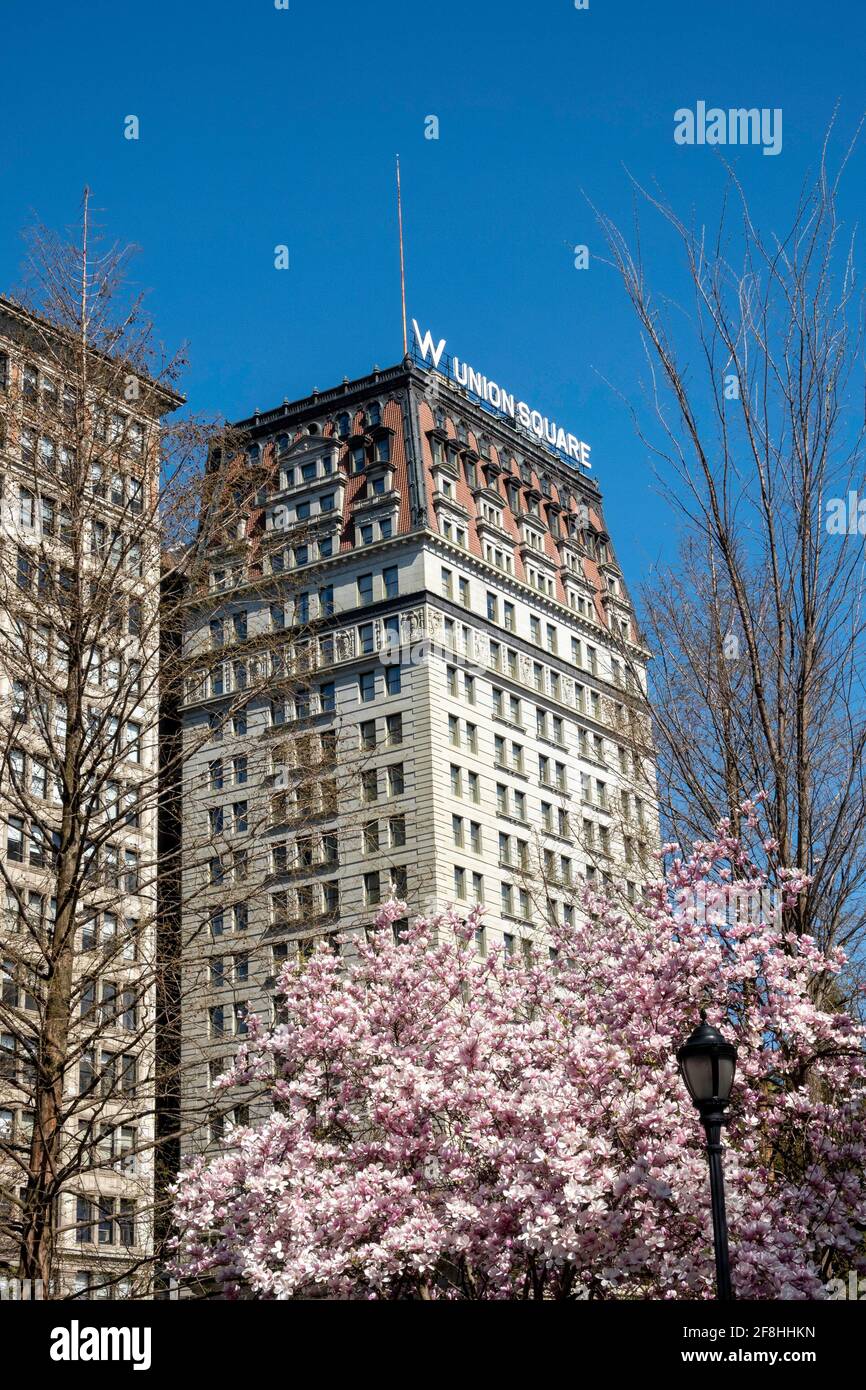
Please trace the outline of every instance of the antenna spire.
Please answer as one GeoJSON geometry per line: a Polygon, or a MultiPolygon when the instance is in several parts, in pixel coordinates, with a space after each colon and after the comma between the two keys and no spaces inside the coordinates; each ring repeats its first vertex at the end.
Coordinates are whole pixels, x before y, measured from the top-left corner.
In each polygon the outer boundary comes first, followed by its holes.
{"type": "Polygon", "coordinates": [[[406,357],[408,350],[405,271],[401,184],[399,153],[396,157],[396,175],[400,262],[402,313],[403,353],[406,357]]]}

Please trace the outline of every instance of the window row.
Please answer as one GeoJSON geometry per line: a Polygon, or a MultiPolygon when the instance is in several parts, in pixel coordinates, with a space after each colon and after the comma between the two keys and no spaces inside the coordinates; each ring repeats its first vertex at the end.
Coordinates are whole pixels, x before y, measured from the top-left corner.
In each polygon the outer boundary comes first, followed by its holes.
{"type": "Polygon", "coordinates": [[[385,871],[376,869],[363,873],[363,900],[365,907],[375,907],[392,897],[404,900],[408,894],[408,870],[407,866],[392,865],[385,871]]]}
{"type": "Polygon", "coordinates": [[[106,955],[117,956],[119,960],[132,963],[138,959],[140,931],[139,919],[133,916],[126,916],[121,920],[117,913],[106,911],[100,913],[90,913],[85,917],[79,930],[79,945],[83,952],[102,950],[106,955]]]}
{"type": "Polygon", "coordinates": [[[366,821],[362,828],[362,838],[364,853],[368,855],[376,854],[386,849],[402,848],[407,844],[406,815],[398,814],[389,817],[383,821],[375,820],[366,821]]]}
{"type": "Polygon", "coordinates": [[[248,1002],[235,1001],[231,1003],[211,1005],[208,1009],[209,1035],[211,1039],[218,1039],[230,1036],[245,1037],[248,1032],[249,1006],[248,1002]]]}
{"type": "Polygon", "coordinates": [[[91,1120],[81,1119],[78,1126],[79,1142],[86,1151],[86,1168],[113,1168],[118,1172],[129,1175],[135,1174],[138,1168],[136,1150],[138,1137],[136,1126],[127,1124],[109,1125],[101,1124],[95,1132],[91,1120]]]}
{"type": "Polygon", "coordinates": [[[295,787],[277,793],[271,797],[270,810],[270,827],[277,828],[296,821],[308,820],[315,817],[335,816],[339,809],[337,782],[333,779],[325,778],[317,781],[304,781],[295,787]]]}
{"type": "Polygon", "coordinates": [[[86,977],[80,982],[79,1015],[82,1020],[109,1027],[117,1027],[123,1031],[134,1032],[138,1027],[140,992],[136,986],[125,986],[122,982],[86,977]]]}
{"type": "Polygon", "coordinates": [[[105,1197],[96,1198],[78,1197],[76,1201],[76,1243],[81,1244],[95,1244],[101,1247],[120,1246],[130,1249],[137,1244],[136,1227],[136,1207],[133,1199],[105,1197]]]}
{"type": "Polygon", "coordinates": [[[384,796],[391,797],[403,795],[405,791],[405,781],[404,764],[396,763],[382,768],[364,769],[360,775],[360,798],[363,805],[372,804],[379,800],[384,787],[384,796]]]}
{"type": "Polygon", "coordinates": [[[134,1099],[139,1085],[139,1060],[135,1054],[127,1052],[116,1052],[103,1048],[90,1047],[81,1051],[78,1066],[78,1090],[81,1097],[108,1099],[134,1099]]]}
{"type": "MultiPolygon", "coordinates": [[[[124,892],[134,894],[140,892],[140,855],[136,849],[106,844],[100,846],[88,841],[83,848],[81,857],[82,875],[85,881],[99,880],[124,892]]],[[[10,863],[27,863],[36,868],[54,867],[60,847],[60,837],[58,832],[48,833],[38,824],[30,825],[29,832],[23,817],[9,816],[7,822],[6,858],[10,863]]]]}
{"type": "Polygon", "coordinates": [[[337,832],[327,832],[316,835],[299,835],[294,839],[270,844],[270,869],[273,874],[283,875],[324,866],[335,866],[339,864],[339,845],[337,832]]]}
{"type": "Polygon", "coordinates": [[[295,929],[308,923],[311,919],[336,916],[340,909],[340,883],[336,880],[327,880],[279,890],[270,894],[270,921],[273,929],[295,929]]]}
{"type": "Polygon", "coordinates": [[[246,834],[249,828],[248,811],[248,800],[241,800],[208,808],[208,823],[210,839],[213,839],[221,835],[246,834]]]}
{"type": "Polygon", "coordinates": [[[210,979],[211,988],[219,988],[247,983],[250,977],[249,972],[249,956],[244,954],[228,956],[212,956],[209,961],[210,979]]]}

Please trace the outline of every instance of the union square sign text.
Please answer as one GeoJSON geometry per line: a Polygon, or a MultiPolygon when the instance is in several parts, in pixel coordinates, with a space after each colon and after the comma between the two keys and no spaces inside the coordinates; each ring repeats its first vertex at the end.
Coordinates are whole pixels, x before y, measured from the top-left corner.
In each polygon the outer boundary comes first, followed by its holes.
{"type": "MultiPolygon", "coordinates": [[[[590,469],[590,445],[565,430],[491,379],[482,374],[454,355],[450,358],[448,370],[444,373],[465,389],[495,410],[514,419],[519,427],[583,467],[590,469]]],[[[413,327],[419,355],[423,361],[430,362],[435,369],[442,370],[439,365],[445,351],[446,339],[441,339],[436,345],[429,330],[422,334],[417,322],[413,319],[413,327]]]]}

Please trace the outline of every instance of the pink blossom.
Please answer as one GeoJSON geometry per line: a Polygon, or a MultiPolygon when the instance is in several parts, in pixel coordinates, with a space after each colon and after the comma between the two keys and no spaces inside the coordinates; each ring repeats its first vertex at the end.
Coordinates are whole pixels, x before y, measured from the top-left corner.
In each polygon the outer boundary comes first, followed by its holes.
{"type": "MultiPolygon", "coordinates": [[[[637,908],[586,891],[581,921],[554,930],[555,961],[543,947],[532,961],[474,949],[480,913],[418,921],[396,942],[391,925],[406,909],[389,903],[368,941],[346,938],[342,958],[322,946],[304,966],[285,968],[282,978],[287,1025],[253,1029],[225,1082],[230,1088],[266,1078],[279,1105],[263,1124],[232,1130],[217,1157],[193,1161],[176,1184],[177,1273],[218,1280],[230,1296],[361,1298],[709,1298],[715,1289],[709,1191],[702,1129],[676,1069],[674,1050],[694,1027],[701,1006],[740,1050],[725,1158],[734,1285],[739,1298],[820,1298],[832,1274],[866,1269],[862,1234],[866,1221],[863,1031],[849,1016],[816,1007],[814,981],[841,968],[844,959],[763,920],[730,925],[710,909],[726,869],[758,888],[764,883],[725,824],[715,839],[674,862],[637,908]]],[[[793,869],[782,878],[791,893],[807,880],[793,869]]]]}

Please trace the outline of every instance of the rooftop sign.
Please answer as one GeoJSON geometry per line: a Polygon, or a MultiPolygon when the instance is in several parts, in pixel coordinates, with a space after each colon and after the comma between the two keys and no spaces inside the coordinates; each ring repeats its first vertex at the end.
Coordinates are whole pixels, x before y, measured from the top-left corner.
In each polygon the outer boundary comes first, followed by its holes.
{"type": "Polygon", "coordinates": [[[418,357],[431,365],[497,413],[513,419],[515,424],[540,442],[549,446],[573,462],[590,469],[590,446],[543,415],[458,358],[445,354],[446,340],[442,339],[435,345],[429,329],[422,335],[417,320],[412,320],[418,357]],[[445,367],[439,365],[445,355],[445,367]]]}

